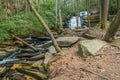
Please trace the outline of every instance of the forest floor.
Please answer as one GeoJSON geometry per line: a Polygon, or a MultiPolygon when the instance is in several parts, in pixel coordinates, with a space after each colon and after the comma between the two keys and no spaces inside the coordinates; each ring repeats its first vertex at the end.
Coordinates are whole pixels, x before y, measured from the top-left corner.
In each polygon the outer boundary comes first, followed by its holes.
{"type": "MultiPolygon", "coordinates": [[[[120,43],[119,32],[117,40],[112,43],[115,45],[111,45],[111,44],[105,46],[96,53],[99,55],[94,56],[90,56],[86,58],[80,57],[79,48],[78,46],[80,41],[86,40],[97,39],[102,39],[103,36],[105,32],[104,30],[96,29],[87,30],[87,31],[83,29],[79,30],[77,28],[77,31],[75,30],[66,29],[63,34],[59,35],[62,36],[71,37],[73,36],[80,37],[80,40],[76,43],[70,47],[64,48],[59,54],[61,55],[55,55],[49,62],[49,75],[50,73],[48,80],[119,80],[120,78],[120,43]],[[118,46],[113,46],[116,45],[118,46]]],[[[6,65],[7,70],[3,71],[2,75],[0,74],[0,80],[4,79],[5,80],[4,78],[7,78],[7,80],[38,80],[40,79],[35,79],[35,77],[30,75],[19,73],[16,70],[17,68],[28,69],[32,70],[34,72],[38,71],[39,72],[45,72],[47,76],[47,72],[44,69],[43,65],[40,63],[38,61],[44,61],[44,59],[45,58],[31,61],[30,59],[35,56],[40,54],[32,55],[34,54],[32,50],[27,47],[23,46],[19,42],[19,45],[13,46],[11,45],[10,48],[16,51],[16,47],[19,48],[19,51],[28,51],[24,53],[24,52],[20,53],[20,56],[18,53],[13,55],[19,58],[16,58],[21,60],[19,61],[12,61],[12,63],[7,63],[7,66],[6,64],[0,65],[0,72],[1,72],[6,65]],[[42,65],[42,69],[41,66],[39,69],[39,65],[42,65]],[[36,65],[33,66],[34,63],[38,64],[36,65]],[[23,53],[23,55],[21,54],[23,53]],[[37,62],[39,63],[35,63],[37,62]]],[[[28,41],[30,45],[32,43],[37,43],[38,40],[39,41],[39,37],[37,41],[36,41],[37,38],[35,37],[32,39],[33,41],[28,41]],[[35,39],[35,42],[34,40],[35,39]]],[[[13,44],[14,44],[15,40],[11,40],[10,44],[13,44]]],[[[4,45],[3,48],[0,48],[2,50],[4,49],[4,45]]],[[[38,42],[39,45],[41,42],[38,42]]],[[[41,52],[38,53],[42,54],[41,52]]],[[[37,36],[34,34],[33,34],[33,35],[37,36]]],[[[40,37],[39,34],[38,36],[40,37]]],[[[46,35],[48,35],[47,33],[46,35]]],[[[29,38],[27,39],[29,40],[29,38]]],[[[0,52],[2,52],[1,50],[0,52]]],[[[12,52],[11,54],[13,54],[12,52]]],[[[6,47],[5,48],[6,50],[6,47]]],[[[41,48],[40,49],[41,51],[41,48]]],[[[46,49],[45,50],[46,52],[46,49]]],[[[44,52],[43,53],[44,55],[44,52]]]]}
{"type": "MultiPolygon", "coordinates": [[[[92,56],[90,56],[86,58],[83,58],[79,56],[79,50],[78,46],[79,42],[70,48],[66,49],[59,53],[60,54],[61,54],[60,56],[56,56],[50,60],[50,76],[49,80],[119,80],[120,78],[120,48],[111,45],[107,45],[103,47],[103,48],[96,53],[100,55],[92,56]]],[[[100,38],[100,36],[102,36],[104,32],[100,30],[98,32],[98,29],[95,33],[95,31],[91,31],[94,32],[89,35],[93,34],[91,35],[93,36],[99,36],[96,38],[100,38]]],[[[77,33],[77,34],[71,30],[68,30],[66,36],[79,36],[81,35],[77,33]]],[[[80,41],[85,39],[86,38],[82,38],[80,41]]],[[[120,39],[118,40],[119,42],[120,40],[120,39]]]]}

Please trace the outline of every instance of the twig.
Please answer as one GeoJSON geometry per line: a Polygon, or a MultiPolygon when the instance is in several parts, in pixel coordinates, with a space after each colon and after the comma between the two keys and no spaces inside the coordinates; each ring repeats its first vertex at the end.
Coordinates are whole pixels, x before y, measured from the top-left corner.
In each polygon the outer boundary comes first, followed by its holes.
{"type": "Polygon", "coordinates": [[[90,70],[83,68],[79,68],[83,71],[84,71],[94,74],[107,80],[110,80],[108,78],[100,74],[90,70]]]}

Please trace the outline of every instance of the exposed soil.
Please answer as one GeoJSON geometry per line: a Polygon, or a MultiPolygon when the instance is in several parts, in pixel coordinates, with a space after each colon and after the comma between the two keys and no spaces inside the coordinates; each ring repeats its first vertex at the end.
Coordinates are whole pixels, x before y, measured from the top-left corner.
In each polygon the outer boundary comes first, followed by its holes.
{"type": "MultiPolygon", "coordinates": [[[[100,55],[92,56],[90,56],[86,58],[83,58],[79,56],[79,51],[78,44],[79,42],[77,43],[72,47],[64,50],[60,53],[58,54],[62,54],[60,56],[56,56],[50,60],[50,75],[49,80],[119,80],[120,78],[120,48],[109,45],[104,46],[101,50],[96,53],[100,55]]],[[[67,36],[75,36],[75,35],[74,31],[73,34],[67,34],[67,36]]],[[[70,32],[66,32],[66,33],[70,33],[73,31],[68,31],[70,32]]]]}

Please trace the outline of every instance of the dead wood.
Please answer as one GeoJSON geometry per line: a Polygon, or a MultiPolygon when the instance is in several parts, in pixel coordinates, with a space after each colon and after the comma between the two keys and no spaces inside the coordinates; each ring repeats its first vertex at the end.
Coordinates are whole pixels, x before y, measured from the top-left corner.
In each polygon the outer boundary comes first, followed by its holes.
{"type": "Polygon", "coordinates": [[[90,70],[83,68],[79,68],[83,71],[85,71],[96,75],[107,80],[111,80],[106,77],[100,74],[90,70]]]}
{"type": "Polygon", "coordinates": [[[35,51],[38,51],[38,49],[31,45],[27,43],[27,42],[20,38],[12,34],[11,37],[16,39],[20,41],[24,44],[27,45],[27,46],[35,51]]]}

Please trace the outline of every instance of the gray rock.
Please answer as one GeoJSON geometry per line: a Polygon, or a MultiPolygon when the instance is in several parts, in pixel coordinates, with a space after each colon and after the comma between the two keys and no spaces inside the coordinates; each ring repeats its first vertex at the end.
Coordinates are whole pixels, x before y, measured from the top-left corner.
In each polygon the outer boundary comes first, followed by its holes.
{"type": "Polygon", "coordinates": [[[49,53],[54,54],[58,52],[56,51],[54,46],[50,46],[49,49],[49,53]]]}
{"type": "Polygon", "coordinates": [[[40,69],[42,65],[43,61],[44,60],[38,60],[40,61],[36,61],[36,62],[32,64],[32,67],[40,69]]]}
{"type": "Polygon", "coordinates": [[[57,42],[59,46],[63,47],[67,47],[71,46],[81,38],[78,37],[60,37],[56,39],[57,42]]]}
{"type": "Polygon", "coordinates": [[[90,55],[95,55],[97,51],[98,51],[103,47],[106,45],[107,45],[107,43],[103,41],[95,39],[93,40],[89,40],[81,41],[79,45],[80,51],[80,55],[84,57],[86,57],[90,55]]]}
{"type": "Polygon", "coordinates": [[[45,55],[44,64],[48,64],[49,60],[54,56],[52,54],[47,52],[45,55]]]}

